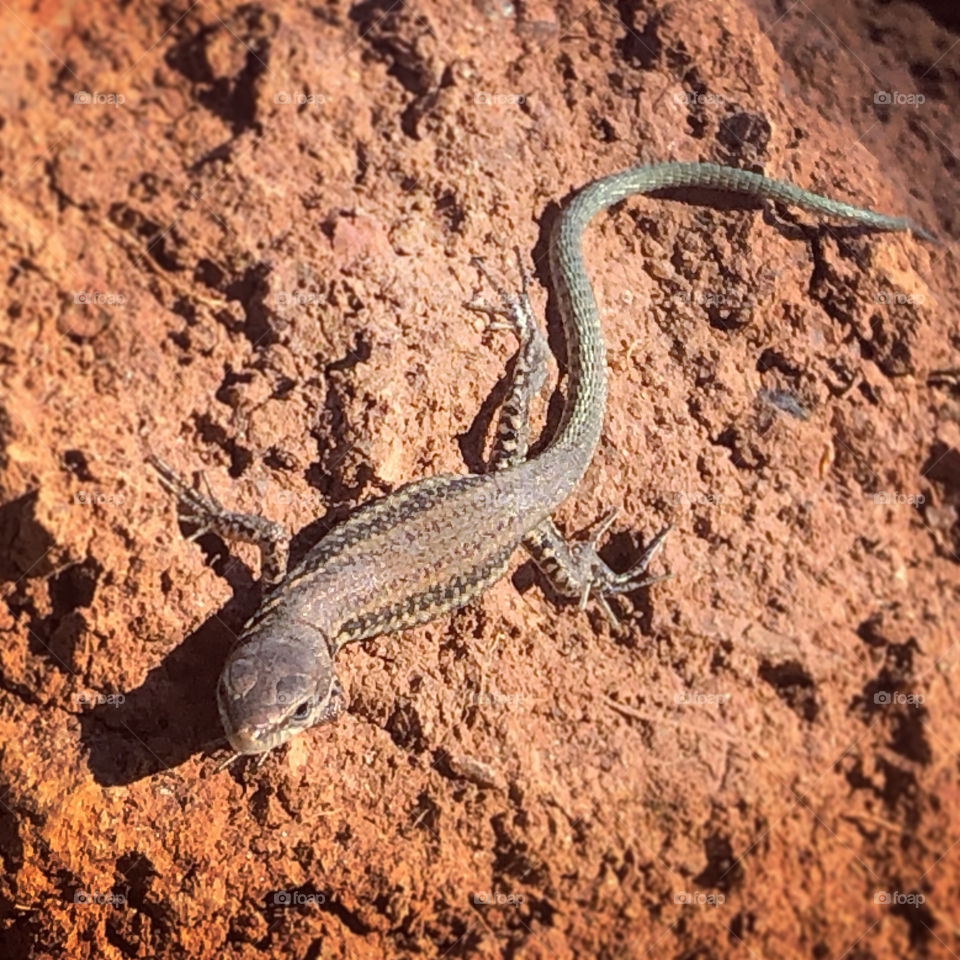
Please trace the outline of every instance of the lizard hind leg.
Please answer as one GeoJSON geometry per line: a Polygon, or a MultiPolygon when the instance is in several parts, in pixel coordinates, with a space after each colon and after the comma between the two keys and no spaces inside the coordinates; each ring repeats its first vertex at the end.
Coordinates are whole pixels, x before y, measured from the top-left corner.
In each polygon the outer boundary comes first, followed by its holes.
{"type": "Polygon", "coordinates": [[[557,529],[552,520],[547,520],[526,536],[523,543],[536,564],[548,579],[558,594],[568,599],[577,601],[580,609],[585,609],[590,599],[595,600],[614,629],[618,629],[620,624],[609,602],[612,597],[633,592],[639,589],[671,578],[673,574],[646,576],[646,569],[663,544],[672,527],[668,526],[656,534],[637,561],[627,570],[619,573],[610,568],[598,553],[599,544],[617,515],[616,508],[611,508],[595,523],[579,534],[576,540],[568,541],[557,529]]]}
{"type": "Polygon", "coordinates": [[[499,297],[499,305],[490,304],[476,297],[466,303],[466,307],[487,317],[489,330],[509,330],[518,338],[519,345],[506,398],[501,405],[494,444],[488,466],[493,471],[504,469],[524,460],[528,454],[530,439],[530,411],[534,400],[545,381],[550,351],[545,337],[536,321],[529,298],[529,276],[523,265],[520,252],[516,250],[521,278],[521,289],[519,293],[511,293],[496,282],[479,259],[475,258],[474,263],[499,297]]]}
{"type": "MultiPolygon", "coordinates": [[[[659,532],[636,563],[626,571],[618,574],[603,561],[598,552],[599,543],[615,519],[616,509],[610,509],[601,519],[572,542],[568,542],[549,517],[524,537],[523,545],[559,596],[578,601],[581,610],[592,597],[615,629],[620,625],[609,601],[609,597],[629,593],[670,577],[645,577],[645,570],[662,545],[670,527],[659,532]]],[[[489,329],[505,329],[513,332],[520,343],[508,394],[501,408],[496,437],[489,464],[490,470],[502,470],[523,461],[528,453],[530,412],[533,400],[545,380],[549,347],[536,322],[528,297],[529,279],[517,249],[522,285],[518,294],[508,292],[493,279],[479,260],[475,264],[499,296],[499,306],[475,299],[465,304],[468,308],[488,316],[489,329]]]]}

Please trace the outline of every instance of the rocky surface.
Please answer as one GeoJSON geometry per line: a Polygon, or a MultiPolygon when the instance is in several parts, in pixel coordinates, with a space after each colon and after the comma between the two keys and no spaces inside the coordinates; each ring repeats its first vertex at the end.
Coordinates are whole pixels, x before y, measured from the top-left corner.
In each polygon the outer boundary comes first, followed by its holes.
{"type": "MultiPolygon", "coordinates": [[[[0,250],[5,281],[0,339],[0,856],[0,954],[6,957],[806,957],[955,956],[959,953],[956,648],[960,475],[956,182],[960,47],[949,12],[903,2],[772,2],[504,3],[33,3],[11,0],[0,15],[8,57],[0,61],[0,250]],[[513,574],[455,617],[349,648],[340,659],[350,710],[337,724],[308,732],[265,763],[215,772],[215,678],[237,630],[256,603],[257,553],[208,536],[190,544],[144,456],[155,451],[187,476],[200,468],[223,503],[288,523],[301,553],[358,502],[430,473],[480,469],[512,342],[484,331],[462,305],[480,285],[472,255],[515,284],[514,244],[536,268],[535,301],[562,359],[556,313],[546,297],[543,231],[573,188],[620,167],[665,159],[708,160],[754,168],[848,201],[916,218],[944,242],[817,227],[807,215],[680,198],[631,200],[596,221],[585,243],[609,344],[611,391],[603,442],[578,493],[557,515],[567,531],[587,525],[611,502],[622,509],[607,559],[625,567],[660,526],[676,524],[657,567],[676,576],[629,600],[623,634],[553,599],[519,554],[513,574]]],[[[556,425],[558,394],[538,409],[538,427],[556,425]]]]}

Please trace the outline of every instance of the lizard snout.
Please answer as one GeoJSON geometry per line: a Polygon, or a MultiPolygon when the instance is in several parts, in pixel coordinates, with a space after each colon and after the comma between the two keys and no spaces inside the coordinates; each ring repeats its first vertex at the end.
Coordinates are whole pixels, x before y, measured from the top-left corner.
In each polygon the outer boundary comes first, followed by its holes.
{"type": "Polygon", "coordinates": [[[332,657],[325,648],[319,652],[304,646],[303,642],[289,642],[272,637],[251,637],[236,648],[226,661],[217,688],[218,707],[226,736],[235,752],[243,754],[263,753],[279,746],[293,735],[314,724],[332,720],[343,710],[343,695],[333,669],[332,657]]]}

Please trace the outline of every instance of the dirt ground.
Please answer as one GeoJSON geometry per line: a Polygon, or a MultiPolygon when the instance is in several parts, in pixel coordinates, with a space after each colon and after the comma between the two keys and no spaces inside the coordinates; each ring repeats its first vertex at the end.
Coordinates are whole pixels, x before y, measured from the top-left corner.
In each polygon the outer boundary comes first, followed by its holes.
{"type": "MultiPolygon", "coordinates": [[[[955,624],[960,596],[960,281],[956,261],[960,26],[952,6],[866,0],[675,0],[535,2],[62,2],[0,2],[0,263],[5,281],[0,338],[0,957],[847,958],[960,956],[960,738],[955,624]],[[535,271],[534,302],[562,364],[562,337],[546,285],[544,230],[575,187],[631,164],[670,159],[744,166],[924,224],[942,243],[821,225],[804,213],[680,195],[630,200],[597,219],[585,242],[607,338],[611,384],[603,441],[577,493],[556,515],[568,532],[589,524],[611,503],[621,510],[605,558],[624,569],[661,526],[676,525],[654,570],[675,576],[626,600],[621,635],[592,612],[561,605],[519,552],[510,575],[463,611],[425,627],[347,647],[339,661],[349,712],[267,758],[217,772],[215,682],[235,635],[257,604],[258,554],[207,534],[194,543],[144,458],[156,452],[188,478],[201,469],[221,502],[288,524],[300,555],[354,505],[430,473],[480,470],[513,344],[462,308],[480,284],[472,255],[515,286],[514,244],[535,271]]],[[[538,406],[537,429],[555,429],[561,392],[538,406]]]]}

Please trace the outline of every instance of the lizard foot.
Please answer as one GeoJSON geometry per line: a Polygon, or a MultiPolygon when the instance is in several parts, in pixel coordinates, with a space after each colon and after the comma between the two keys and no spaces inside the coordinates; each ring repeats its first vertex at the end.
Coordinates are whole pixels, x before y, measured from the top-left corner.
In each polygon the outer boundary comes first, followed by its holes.
{"type": "Polygon", "coordinates": [[[634,591],[672,578],[672,574],[649,577],[645,575],[646,569],[663,544],[672,527],[668,526],[657,533],[636,563],[626,571],[618,573],[611,569],[599,555],[598,550],[599,543],[609,529],[617,515],[616,507],[608,509],[601,518],[581,533],[579,538],[570,545],[571,568],[564,571],[571,583],[579,586],[579,609],[584,610],[592,597],[596,601],[614,629],[619,629],[620,624],[609,602],[609,598],[634,591]]]}

